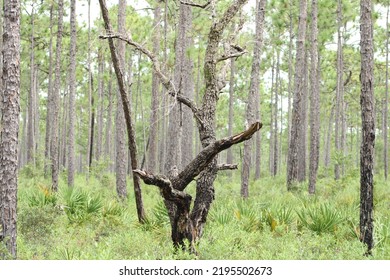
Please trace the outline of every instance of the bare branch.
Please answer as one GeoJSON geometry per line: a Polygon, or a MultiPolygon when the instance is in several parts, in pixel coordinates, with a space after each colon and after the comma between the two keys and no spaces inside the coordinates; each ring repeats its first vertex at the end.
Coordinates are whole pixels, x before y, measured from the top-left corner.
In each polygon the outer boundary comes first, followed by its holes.
{"type": "Polygon", "coordinates": [[[238,164],[221,164],[217,165],[217,167],[218,171],[229,170],[234,170],[238,169],[238,164]]]}
{"type": "Polygon", "coordinates": [[[192,201],[192,197],[188,194],[182,191],[173,188],[170,179],[163,175],[154,175],[147,172],[143,170],[136,169],[132,172],[136,174],[145,182],[145,184],[158,186],[161,192],[161,193],[166,200],[171,201],[184,207],[188,207],[188,202],[192,201]]]}
{"type": "Polygon", "coordinates": [[[177,177],[172,180],[172,182],[178,190],[184,190],[187,185],[198,175],[202,172],[216,155],[222,151],[234,145],[250,139],[263,125],[259,122],[255,122],[246,130],[236,135],[220,139],[212,143],[202,150],[183,170],[177,177]]]}
{"type": "MultiPolygon", "coordinates": [[[[261,129],[263,123],[258,122],[254,123],[244,131],[238,134],[215,141],[202,150],[178,175],[170,179],[163,175],[154,175],[142,170],[137,169],[132,171],[136,174],[147,184],[151,185],[155,185],[165,192],[163,195],[166,199],[177,202],[176,200],[173,200],[172,196],[182,196],[187,195],[182,192],[191,181],[204,170],[213,158],[219,153],[235,144],[237,144],[250,139],[257,131],[261,129]],[[174,191],[178,191],[182,194],[178,194],[174,191]],[[166,198],[170,196],[170,199],[166,198]]],[[[216,168],[221,170],[234,169],[237,165],[224,164],[216,168]]]]}
{"type": "Polygon", "coordinates": [[[99,38],[102,39],[118,39],[124,41],[128,44],[132,46],[137,50],[138,50],[145,55],[151,60],[154,70],[158,76],[161,82],[167,90],[168,94],[174,97],[178,101],[190,108],[198,122],[202,125],[203,123],[199,115],[199,110],[196,105],[194,101],[180,94],[175,87],[173,83],[161,70],[160,64],[155,54],[140,44],[134,41],[130,38],[124,36],[120,34],[112,34],[108,35],[100,35],[99,38]]]}
{"type": "Polygon", "coordinates": [[[195,3],[192,1],[186,1],[180,0],[180,3],[184,5],[193,6],[191,7],[196,7],[204,9],[205,8],[209,5],[210,5],[211,1],[209,0],[206,4],[200,5],[202,4],[195,3]]]}
{"type": "Polygon", "coordinates": [[[244,51],[229,54],[225,54],[221,56],[221,57],[217,59],[217,63],[231,58],[237,58],[243,55],[248,52],[246,50],[242,50],[244,51]]]}

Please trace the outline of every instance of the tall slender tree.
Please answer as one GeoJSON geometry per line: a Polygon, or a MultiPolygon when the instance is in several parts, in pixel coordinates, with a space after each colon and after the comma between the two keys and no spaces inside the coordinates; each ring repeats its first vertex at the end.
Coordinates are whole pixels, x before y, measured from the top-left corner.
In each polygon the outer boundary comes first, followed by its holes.
{"type": "Polygon", "coordinates": [[[52,112],[51,107],[52,109],[52,93],[53,85],[52,87],[53,69],[53,29],[54,21],[53,17],[54,11],[54,3],[50,3],[50,18],[49,31],[50,35],[49,44],[49,64],[47,94],[46,118],[45,145],[45,164],[44,171],[45,177],[49,177],[49,169],[50,165],[49,162],[51,158],[50,154],[51,136],[51,132],[52,112]]]}
{"type": "MultiPolygon", "coordinates": [[[[132,168],[138,168],[137,153],[137,148],[135,140],[135,136],[134,125],[132,121],[131,109],[124,81],[124,76],[122,71],[123,67],[122,61],[117,53],[112,37],[109,37],[109,46],[115,72],[121,100],[122,101],[123,109],[126,120],[126,125],[129,143],[129,146],[131,161],[132,168]]],[[[143,223],[146,217],[145,212],[143,207],[142,194],[140,186],[140,178],[137,176],[133,176],[133,180],[137,212],[139,222],[143,223]]],[[[109,34],[113,34],[113,30],[108,14],[107,6],[105,0],[99,0],[104,22],[106,32],[109,34]]],[[[117,35],[120,37],[123,35],[117,35]]],[[[133,175],[135,174],[133,169],[133,175]]]]}
{"type": "MultiPolygon", "coordinates": [[[[16,240],[17,234],[17,216],[18,162],[18,142],[19,124],[20,102],[20,49],[21,45],[20,38],[20,10],[21,8],[19,0],[4,0],[3,5],[3,22],[4,22],[2,51],[3,57],[3,69],[0,105],[1,118],[0,127],[0,227],[0,241],[4,241],[6,247],[12,258],[17,258],[17,244],[16,240]]],[[[8,258],[7,254],[0,252],[0,259],[4,259],[8,258]]]]}
{"type": "Polygon", "coordinates": [[[287,188],[290,189],[292,185],[298,178],[298,152],[299,140],[301,139],[302,131],[302,98],[304,82],[303,78],[304,74],[305,45],[307,13],[307,0],[300,0],[298,34],[296,45],[296,49],[295,78],[292,115],[291,133],[288,150],[287,175],[287,188]]]}
{"type": "MultiPolygon", "coordinates": [[[[336,92],[335,115],[335,144],[336,152],[341,156],[342,148],[342,143],[340,130],[342,127],[342,119],[344,114],[343,109],[343,94],[344,90],[343,73],[344,64],[343,57],[343,45],[342,38],[343,40],[342,30],[343,22],[342,5],[342,1],[338,0],[337,5],[337,32],[338,36],[337,45],[337,81],[336,92]]],[[[340,177],[341,169],[340,162],[337,160],[335,164],[335,178],[337,181],[340,177]]]]}
{"type": "MultiPolygon", "coordinates": [[[[123,107],[120,97],[119,89],[118,91],[117,98],[116,118],[115,122],[116,132],[115,136],[116,140],[116,169],[116,187],[119,198],[123,199],[127,197],[126,176],[126,161],[127,157],[125,137],[125,123],[123,107]]],[[[126,0],[119,0],[118,9],[118,31],[121,35],[125,33],[126,4],[126,0]]],[[[118,56],[122,72],[124,71],[125,47],[124,42],[118,42],[118,56]]]]}
{"type": "Polygon", "coordinates": [[[362,124],[362,140],[360,150],[360,240],[367,245],[367,253],[370,254],[373,247],[373,232],[374,228],[373,217],[373,203],[374,189],[373,178],[375,133],[374,91],[374,61],[373,38],[372,0],[360,0],[360,31],[361,39],[360,43],[361,63],[360,77],[361,83],[361,95],[360,99],[362,124]]]}
{"type": "MultiPolygon", "coordinates": [[[[151,104],[149,136],[149,145],[147,161],[147,166],[149,171],[155,172],[157,171],[158,157],[157,159],[158,145],[158,116],[159,94],[159,87],[160,83],[158,79],[157,74],[153,70],[152,77],[152,93],[151,104]]],[[[161,1],[156,1],[154,12],[153,31],[154,29],[153,38],[153,53],[158,54],[160,50],[161,16],[161,1]]]]}
{"type": "Polygon", "coordinates": [[[27,163],[31,163],[34,164],[35,150],[35,120],[34,109],[36,105],[36,95],[35,88],[36,90],[35,79],[35,55],[34,51],[35,47],[35,35],[34,31],[35,27],[35,9],[34,2],[32,2],[32,10],[30,16],[31,20],[30,55],[30,87],[28,99],[28,114],[27,118],[28,122],[27,141],[27,163]]]}
{"type": "Polygon", "coordinates": [[[309,174],[309,193],[314,195],[316,188],[316,184],[319,161],[320,127],[320,123],[319,90],[319,86],[320,78],[319,73],[318,38],[318,4],[317,0],[312,0],[311,13],[311,52],[310,50],[311,63],[310,78],[311,84],[310,113],[310,151],[309,174]]]}
{"type": "Polygon", "coordinates": [[[387,4],[386,25],[386,75],[385,88],[384,119],[384,129],[383,133],[384,147],[384,175],[387,181],[388,173],[388,118],[389,88],[389,39],[390,35],[389,26],[389,11],[390,3],[387,4]]]}
{"type": "MultiPolygon", "coordinates": [[[[265,18],[266,0],[260,0],[256,11],[255,43],[253,57],[251,75],[250,86],[248,95],[248,99],[246,111],[246,120],[248,125],[254,123],[256,115],[255,108],[256,97],[259,93],[259,84],[260,62],[261,55],[263,43],[263,34],[264,24],[265,18]]],[[[244,142],[244,155],[242,167],[241,180],[241,196],[245,198],[249,197],[249,182],[251,161],[252,147],[253,143],[252,140],[244,142]]]]}
{"type": "Polygon", "coordinates": [[[50,149],[52,172],[52,191],[58,191],[59,167],[59,116],[61,78],[61,58],[62,48],[63,26],[63,0],[58,0],[58,25],[56,46],[55,69],[55,74],[54,89],[51,95],[52,102],[51,103],[52,120],[51,125],[51,149],[50,149]]]}
{"type": "Polygon", "coordinates": [[[76,25],[76,0],[71,0],[70,15],[71,40],[70,45],[70,55],[69,78],[69,119],[68,142],[68,186],[71,187],[74,185],[75,167],[75,117],[76,110],[75,109],[76,79],[76,43],[77,38],[76,25]]]}

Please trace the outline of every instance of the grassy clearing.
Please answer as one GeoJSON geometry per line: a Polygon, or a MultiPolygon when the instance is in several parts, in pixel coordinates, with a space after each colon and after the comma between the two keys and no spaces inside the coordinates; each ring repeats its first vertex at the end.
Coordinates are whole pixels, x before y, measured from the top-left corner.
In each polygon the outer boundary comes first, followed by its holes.
{"type": "MultiPolygon", "coordinates": [[[[22,172],[19,182],[18,251],[18,259],[192,259],[315,259],[345,259],[349,260],[364,259],[365,249],[359,240],[359,177],[352,174],[337,182],[331,179],[323,178],[319,180],[315,197],[308,195],[304,184],[296,186],[292,192],[287,192],[284,177],[264,178],[251,184],[250,189],[250,198],[244,201],[240,197],[240,180],[236,173],[231,178],[226,175],[219,176],[215,184],[216,196],[203,237],[197,247],[200,256],[196,257],[185,252],[174,253],[170,239],[170,226],[164,205],[157,189],[152,186],[143,186],[143,197],[148,219],[147,223],[141,225],[137,222],[134,198],[130,186],[128,202],[120,203],[116,200],[115,185],[115,178],[111,175],[92,177],[87,181],[84,176],[78,176],[74,190],[69,190],[65,184],[65,175],[61,178],[59,194],[50,193],[50,183],[37,174],[29,180],[28,175],[22,172]]],[[[375,248],[370,259],[390,259],[390,185],[377,175],[375,185],[375,248]]],[[[192,184],[187,190],[192,194],[195,190],[192,184]]]]}

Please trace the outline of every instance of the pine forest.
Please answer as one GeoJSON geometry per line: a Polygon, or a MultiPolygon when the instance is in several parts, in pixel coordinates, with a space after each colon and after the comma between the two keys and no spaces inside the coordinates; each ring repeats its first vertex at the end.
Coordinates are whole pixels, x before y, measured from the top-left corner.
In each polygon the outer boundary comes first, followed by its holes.
{"type": "Polygon", "coordinates": [[[389,0],[93,0],[1,0],[0,23],[0,233],[0,259],[39,260],[368,260],[390,260],[390,225],[389,132],[389,0]]]}

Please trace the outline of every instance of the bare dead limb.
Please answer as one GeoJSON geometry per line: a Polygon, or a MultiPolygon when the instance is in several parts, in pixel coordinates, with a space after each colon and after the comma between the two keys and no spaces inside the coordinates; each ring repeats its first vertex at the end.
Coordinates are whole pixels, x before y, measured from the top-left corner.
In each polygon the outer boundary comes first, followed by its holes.
{"type": "Polygon", "coordinates": [[[221,56],[221,57],[217,59],[217,63],[231,58],[237,58],[243,55],[248,52],[246,50],[242,50],[244,51],[229,54],[225,54],[221,56]]]}
{"type": "Polygon", "coordinates": [[[234,170],[238,169],[238,164],[221,164],[217,165],[217,167],[218,171],[229,170],[234,170]]]}
{"type": "Polygon", "coordinates": [[[248,129],[236,135],[224,138],[216,141],[212,143],[202,150],[183,170],[173,181],[175,187],[179,190],[184,190],[187,185],[198,175],[202,172],[217,154],[235,144],[237,144],[250,139],[254,133],[258,131],[262,126],[261,122],[257,122],[252,124],[248,129]]]}
{"type": "Polygon", "coordinates": [[[192,1],[186,1],[180,0],[180,3],[184,5],[188,5],[194,7],[202,8],[203,9],[207,7],[209,4],[210,6],[211,1],[209,1],[206,3],[202,5],[203,4],[199,4],[192,1]]]}
{"type": "Polygon", "coordinates": [[[153,67],[154,71],[155,71],[164,87],[167,89],[168,94],[174,97],[178,101],[190,108],[194,116],[201,126],[203,122],[199,115],[199,110],[196,105],[194,101],[182,95],[175,87],[172,81],[165,75],[163,73],[161,69],[160,64],[155,54],[140,44],[134,41],[130,38],[124,36],[120,34],[108,34],[106,35],[100,35],[99,38],[102,39],[118,39],[123,41],[135,48],[145,55],[151,60],[153,67]]]}

